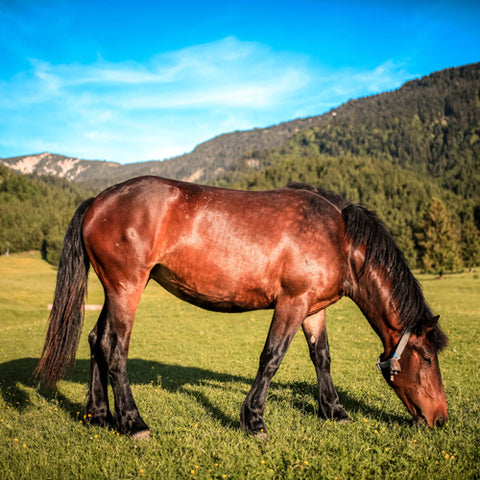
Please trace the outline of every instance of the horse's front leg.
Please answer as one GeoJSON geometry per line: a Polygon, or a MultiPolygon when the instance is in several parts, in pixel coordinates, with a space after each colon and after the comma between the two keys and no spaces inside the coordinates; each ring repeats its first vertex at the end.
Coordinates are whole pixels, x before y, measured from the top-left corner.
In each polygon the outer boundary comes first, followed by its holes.
{"type": "Polygon", "coordinates": [[[256,435],[263,440],[267,438],[266,428],[263,418],[264,407],[268,389],[272,379],[278,368],[294,336],[301,324],[308,310],[306,303],[302,301],[289,299],[288,301],[280,302],[276,306],[267,339],[261,355],[259,368],[253,385],[242,406],[241,413],[241,421],[242,429],[256,435]]]}
{"type": "Polygon", "coordinates": [[[308,317],[304,320],[302,325],[309,349],[311,359],[315,367],[318,381],[318,390],[319,416],[324,419],[329,419],[341,422],[348,422],[350,419],[340,402],[330,374],[330,362],[331,364],[325,318],[325,310],[321,311],[308,317]]]}

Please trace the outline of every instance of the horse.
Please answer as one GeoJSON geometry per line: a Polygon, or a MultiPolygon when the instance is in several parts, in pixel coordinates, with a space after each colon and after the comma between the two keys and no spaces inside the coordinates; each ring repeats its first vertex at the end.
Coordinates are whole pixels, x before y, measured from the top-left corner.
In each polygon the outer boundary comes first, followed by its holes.
{"type": "Polygon", "coordinates": [[[47,387],[55,386],[68,367],[73,368],[83,322],[83,311],[89,267],[93,267],[104,288],[105,300],[98,321],[88,336],[91,353],[91,364],[85,419],[91,424],[109,427],[137,439],[150,437],[150,429],[140,415],[133,397],[127,373],[129,342],[136,312],[143,291],[151,278],[180,299],[206,309],[223,312],[239,312],[261,309],[273,309],[273,316],[253,384],[241,408],[240,416],[242,429],[261,438],[268,438],[263,413],[268,388],[296,332],[302,327],[317,376],[319,417],[345,423],[351,419],[341,404],[330,374],[330,355],[326,327],[325,309],[346,295],[357,304],[384,346],[377,363],[386,380],[403,402],[415,422],[441,427],[447,419],[447,404],[437,355],[449,341],[424,298],[420,287],[388,229],[375,213],[360,205],[346,201],[341,196],[298,183],[268,191],[241,191],[201,185],[152,176],[143,176],[112,186],[79,206],[67,229],[59,264],[54,300],[43,350],[35,373],[47,387]],[[114,414],[110,411],[107,389],[110,380],[114,398],[114,414]]]}

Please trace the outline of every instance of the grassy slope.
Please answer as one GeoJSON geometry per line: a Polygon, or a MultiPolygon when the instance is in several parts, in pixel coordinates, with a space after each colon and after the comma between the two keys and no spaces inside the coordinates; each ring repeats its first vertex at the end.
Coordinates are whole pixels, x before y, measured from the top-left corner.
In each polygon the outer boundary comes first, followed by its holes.
{"type": "MultiPolygon", "coordinates": [[[[479,478],[480,453],[477,446],[480,439],[479,362],[480,279],[474,274],[451,276],[442,281],[426,276],[420,277],[432,308],[443,316],[441,322],[452,340],[440,359],[449,405],[449,424],[438,432],[414,428],[404,407],[373,367],[382,345],[358,310],[348,299],[328,310],[333,376],[342,401],[354,420],[348,426],[319,421],[316,416],[315,380],[303,336],[298,334],[270,388],[265,414],[270,438],[265,444],[243,434],[239,428],[239,409],[253,379],[269,323],[270,312],[255,312],[239,315],[214,314],[186,305],[153,284],[148,286],[141,303],[132,338],[129,367],[134,395],[143,417],[152,428],[153,438],[142,444],[103,429],[86,427],[81,424],[88,378],[88,356],[87,335],[99,312],[88,312],[73,377],[61,382],[56,396],[41,394],[31,376],[43,343],[48,305],[52,300],[56,272],[33,253],[0,258],[0,478],[173,478],[385,478],[479,478]]],[[[101,303],[103,294],[95,278],[90,281],[88,303],[101,303]]]]}

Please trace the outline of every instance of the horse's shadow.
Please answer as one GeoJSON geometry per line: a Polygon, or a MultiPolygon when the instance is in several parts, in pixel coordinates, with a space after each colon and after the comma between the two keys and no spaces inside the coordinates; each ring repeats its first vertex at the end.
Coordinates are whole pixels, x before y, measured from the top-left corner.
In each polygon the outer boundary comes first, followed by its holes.
{"type": "MultiPolygon", "coordinates": [[[[240,428],[239,418],[233,418],[215,404],[203,393],[194,387],[211,383],[216,388],[224,389],[227,396],[227,390],[232,390],[232,384],[236,384],[245,396],[253,382],[253,378],[217,372],[196,367],[176,365],[141,359],[129,359],[128,364],[129,377],[132,385],[147,385],[160,380],[161,388],[168,392],[180,392],[195,400],[214,418],[218,419],[225,427],[240,428]]],[[[33,388],[46,400],[54,402],[75,420],[79,419],[79,411],[83,414],[84,404],[75,401],[58,391],[46,391],[39,386],[39,382],[33,376],[33,372],[38,362],[36,358],[24,358],[0,364],[0,392],[7,406],[21,412],[29,405],[30,397],[28,387],[33,388]]],[[[302,382],[277,382],[273,381],[269,390],[268,402],[282,401],[287,394],[286,389],[293,393],[291,403],[294,408],[309,416],[318,416],[317,402],[311,402],[312,398],[317,398],[316,386],[312,383],[302,382]]],[[[378,418],[387,423],[405,424],[409,421],[404,417],[388,413],[359,399],[354,397],[342,388],[336,388],[343,407],[350,413],[355,412],[365,417],[378,418]]],[[[89,360],[78,359],[69,380],[86,386],[89,379],[89,360]]]]}

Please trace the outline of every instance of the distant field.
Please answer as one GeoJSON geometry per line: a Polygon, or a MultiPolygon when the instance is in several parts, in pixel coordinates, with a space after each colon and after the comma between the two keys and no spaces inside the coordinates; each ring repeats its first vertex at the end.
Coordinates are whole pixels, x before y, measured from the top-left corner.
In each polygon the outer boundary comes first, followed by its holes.
{"type": "MultiPolygon", "coordinates": [[[[264,412],[270,439],[265,443],[240,432],[239,411],[255,375],[259,357],[268,329],[271,311],[229,315],[206,312],[179,301],[152,283],[144,293],[132,336],[129,369],[133,392],[142,416],[152,429],[152,440],[138,443],[106,429],[86,427],[81,423],[89,371],[87,336],[100,312],[88,311],[73,377],[60,382],[56,395],[43,395],[31,375],[42,348],[49,305],[52,301],[56,272],[35,253],[0,258],[0,479],[120,479],[143,478],[174,479],[386,479],[479,479],[480,473],[480,276],[478,272],[453,275],[440,280],[430,276],[419,276],[428,300],[451,340],[440,360],[449,406],[449,419],[444,429],[434,431],[413,427],[408,413],[374,367],[382,345],[353,302],[344,299],[327,311],[332,360],[332,374],[343,404],[353,419],[347,426],[318,420],[316,413],[315,376],[302,334],[297,335],[270,388],[264,412]]],[[[88,304],[101,304],[104,296],[94,275],[89,284],[88,304]]]]}

